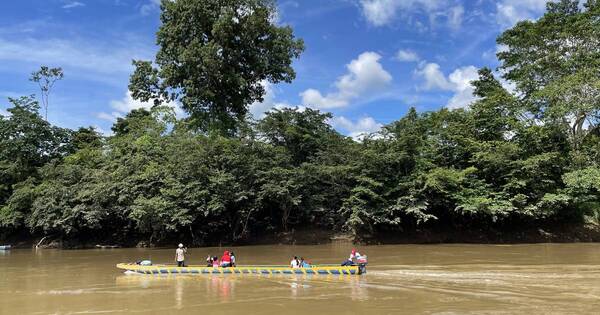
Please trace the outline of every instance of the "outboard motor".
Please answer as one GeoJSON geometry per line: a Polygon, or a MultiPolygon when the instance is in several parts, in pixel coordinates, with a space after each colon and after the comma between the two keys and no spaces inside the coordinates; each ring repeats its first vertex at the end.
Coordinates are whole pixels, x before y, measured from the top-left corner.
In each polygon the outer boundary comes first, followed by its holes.
{"type": "Polygon", "coordinates": [[[359,274],[365,274],[366,272],[366,266],[368,263],[366,254],[362,256],[359,256],[357,259],[357,263],[359,267],[359,274]]]}

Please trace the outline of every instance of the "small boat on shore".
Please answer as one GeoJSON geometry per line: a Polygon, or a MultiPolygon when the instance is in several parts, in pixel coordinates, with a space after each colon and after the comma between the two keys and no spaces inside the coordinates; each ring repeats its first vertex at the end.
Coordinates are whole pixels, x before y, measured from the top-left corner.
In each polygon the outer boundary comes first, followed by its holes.
{"type": "Polygon", "coordinates": [[[11,249],[11,245],[0,245],[0,250],[9,250],[11,249]]]}
{"type": "Polygon", "coordinates": [[[366,272],[366,265],[347,266],[331,265],[316,265],[305,268],[291,268],[288,266],[240,266],[224,268],[218,267],[195,266],[179,267],[171,265],[152,265],[146,266],[134,263],[121,263],[116,266],[117,268],[140,274],[186,275],[217,274],[246,274],[269,275],[291,275],[295,274],[300,275],[359,275],[366,272]]]}

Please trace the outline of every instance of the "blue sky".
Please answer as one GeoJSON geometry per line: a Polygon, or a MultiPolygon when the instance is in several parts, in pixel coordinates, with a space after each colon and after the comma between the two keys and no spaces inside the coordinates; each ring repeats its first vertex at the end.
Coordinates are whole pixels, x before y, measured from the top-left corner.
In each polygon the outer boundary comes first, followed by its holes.
{"type": "MultiPolygon", "coordinates": [[[[262,104],[253,104],[250,109],[258,118],[268,108],[286,106],[306,106],[333,112],[335,117],[331,122],[336,129],[351,136],[376,130],[382,125],[401,118],[412,105],[421,111],[447,107],[454,108],[467,106],[473,99],[469,81],[475,79],[477,67],[497,67],[495,37],[518,20],[535,18],[543,13],[546,0],[278,0],[277,24],[293,26],[296,36],[305,39],[306,51],[293,63],[298,76],[292,84],[265,85],[268,92],[262,104]]],[[[154,34],[159,26],[159,0],[21,0],[4,2],[0,7],[0,113],[8,107],[6,98],[39,93],[36,85],[28,80],[29,74],[41,65],[64,67],[65,78],[56,85],[50,100],[49,121],[65,127],[93,126],[106,133],[116,118],[135,108],[149,106],[130,99],[127,89],[132,59],[152,59],[156,50],[154,34]]]]}

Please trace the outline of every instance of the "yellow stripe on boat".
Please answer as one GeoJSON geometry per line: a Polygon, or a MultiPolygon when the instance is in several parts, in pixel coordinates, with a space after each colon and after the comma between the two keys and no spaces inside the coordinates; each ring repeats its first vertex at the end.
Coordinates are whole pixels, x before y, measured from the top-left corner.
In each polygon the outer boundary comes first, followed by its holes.
{"type": "Polygon", "coordinates": [[[121,263],[116,266],[117,268],[141,274],[164,274],[171,275],[176,274],[180,275],[191,274],[253,274],[276,275],[282,274],[317,275],[357,275],[361,274],[359,266],[314,265],[308,268],[292,268],[285,266],[241,266],[224,268],[218,267],[194,266],[181,267],[166,265],[158,265],[144,266],[132,263],[121,263]]]}

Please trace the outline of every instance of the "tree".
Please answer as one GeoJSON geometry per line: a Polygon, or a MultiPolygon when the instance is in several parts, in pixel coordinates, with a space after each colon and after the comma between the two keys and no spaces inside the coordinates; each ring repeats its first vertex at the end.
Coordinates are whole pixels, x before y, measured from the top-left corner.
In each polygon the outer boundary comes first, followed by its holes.
{"type": "Polygon", "coordinates": [[[595,0],[588,0],[585,5],[585,10],[581,10],[578,5],[579,1],[563,0],[547,3],[547,12],[538,21],[523,21],[503,33],[498,39],[498,43],[508,48],[497,55],[502,62],[501,68],[504,78],[513,81],[522,95],[522,100],[533,117],[538,118],[547,123],[568,125],[571,144],[578,150],[585,137],[598,127],[600,119],[600,4],[595,0]]]}
{"type": "Polygon", "coordinates": [[[32,96],[14,99],[8,98],[14,107],[8,109],[10,116],[6,117],[0,116],[0,176],[1,180],[0,187],[0,205],[11,194],[13,185],[28,178],[35,173],[37,168],[42,166],[53,159],[61,157],[66,153],[68,143],[70,139],[70,132],[65,129],[52,126],[39,115],[39,104],[32,96]]]}
{"type": "Polygon", "coordinates": [[[51,91],[53,87],[56,82],[63,79],[64,75],[62,68],[50,68],[47,66],[41,66],[40,70],[36,71],[31,74],[30,81],[35,82],[39,85],[41,92],[41,98],[45,113],[45,120],[47,120],[48,112],[49,100],[49,96],[51,91]]]}
{"type": "Polygon", "coordinates": [[[283,109],[275,109],[267,113],[265,117],[258,123],[257,128],[260,134],[268,143],[285,148],[296,165],[309,161],[320,150],[324,149],[327,145],[331,137],[340,136],[327,122],[333,116],[329,113],[322,113],[318,110],[308,108],[304,110],[285,108],[283,109]]]}
{"type": "Polygon", "coordinates": [[[164,0],[161,4],[161,25],[157,35],[157,43],[160,47],[153,64],[149,61],[134,61],[135,70],[131,77],[129,87],[134,98],[144,101],[154,100],[157,105],[166,100],[178,100],[190,115],[195,125],[203,130],[216,130],[230,134],[235,130],[236,122],[243,119],[250,104],[256,101],[262,101],[265,93],[263,82],[291,82],[296,75],[290,63],[304,50],[303,41],[295,38],[289,26],[282,27],[274,24],[275,4],[270,0],[188,0],[172,1],[164,0]]]}

